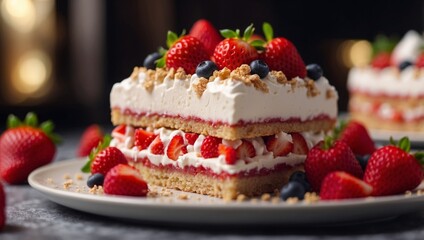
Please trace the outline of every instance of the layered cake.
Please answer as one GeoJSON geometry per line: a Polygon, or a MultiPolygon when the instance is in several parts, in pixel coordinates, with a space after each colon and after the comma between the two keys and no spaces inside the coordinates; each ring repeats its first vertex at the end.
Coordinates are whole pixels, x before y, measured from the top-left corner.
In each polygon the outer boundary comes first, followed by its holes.
{"type": "Polygon", "coordinates": [[[368,66],[362,67],[358,67],[351,69],[348,78],[348,88],[350,93],[349,110],[351,117],[362,122],[370,129],[385,130],[419,132],[424,132],[424,71],[423,36],[414,31],[409,31],[393,49],[387,49],[376,54],[368,66]]]}
{"type": "MultiPolygon", "coordinates": [[[[182,67],[178,67],[169,62],[174,48],[198,43],[194,36],[183,36],[173,44],[165,55],[166,66],[150,68],[147,63],[142,67],[136,67],[130,77],[114,85],[110,95],[110,100],[113,124],[117,126],[113,132],[111,145],[119,148],[126,156],[130,164],[140,170],[143,177],[149,184],[230,199],[242,194],[249,196],[258,195],[280,189],[287,181],[292,172],[303,168],[303,163],[309,149],[322,138],[325,132],[331,130],[335,124],[337,116],[337,93],[335,89],[314,65],[307,71],[299,55],[297,61],[291,56],[283,61],[294,61],[300,71],[295,72],[292,63],[287,71],[298,76],[287,76],[282,69],[269,69],[266,58],[259,61],[260,51],[271,49],[270,40],[257,50],[249,45],[247,38],[226,38],[218,43],[213,57],[209,56],[204,60],[196,60],[195,73],[185,64],[193,60],[187,55],[182,67]],[[238,58],[233,60],[238,66],[223,66],[216,53],[222,44],[231,44],[232,41],[239,41],[255,50],[252,58],[238,58]],[[205,66],[209,69],[209,74],[201,70],[205,66]]],[[[197,59],[203,47],[197,47],[192,57],[197,59]]],[[[294,46],[290,45],[288,50],[298,54],[294,46]]]]}

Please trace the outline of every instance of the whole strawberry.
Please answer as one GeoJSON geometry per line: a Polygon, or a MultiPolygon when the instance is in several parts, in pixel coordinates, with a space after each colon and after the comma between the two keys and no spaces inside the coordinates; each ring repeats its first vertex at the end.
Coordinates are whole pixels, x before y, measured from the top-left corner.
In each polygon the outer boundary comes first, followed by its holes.
{"type": "Polygon", "coordinates": [[[103,138],[103,134],[101,128],[96,124],[92,124],[85,129],[81,137],[79,146],[77,152],[77,156],[81,157],[88,156],[93,148],[97,147],[99,143],[103,138]]]}
{"type": "Polygon", "coordinates": [[[116,195],[135,196],[146,196],[148,192],[148,185],[143,179],[139,171],[129,165],[119,164],[112,168],[106,175],[104,181],[103,187],[106,194],[116,195]]]}
{"type": "Polygon", "coordinates": [[[319,193],[322,182],[325,176],[334,171],[344,171],[351,174],[356,177],[362,178],[363,174],[362,169],[348,145],[342,141],[335,141],[333,144],[333,139],[327,136],[325,140],[320,142],[309,151],[304,164],[306,174],[313,190],[319,193]]]}
{"type": "Polygon", "coordinates": [[[81,170],[84,172],[94,174],[99,173],[105,175],[110,169],[119,164],[126,164],[128,163],[125,156],[118,148],[114,147],[109,147],[110,140],[110,136],[105,136],[104,140],[102,141],[96,149],[91,152],[88,160],[85,166],[81,170]]]}
{"type": "Polygon", "coordinates": [[[385,146],[379,149],[372,154],[365,169],[364,180],[373,187],[372,195],[375,196],[391,195],[404,193],[405,191],[412,190],[418,186],[423,179],[423,171],[419,161],[423,161],[424,157],[420,152],[413,155],[409,153],[410,147],[410,143],[408,138],[405,137],[400,140],[397,145],[393,140],[391,145],[385,146]]]}
{"type": "Polygon", "coordinates": [[[347,124],[343,123],[340,124],[340,127],[335,129],[336,138],[343,141],[348,144],[351,149],[355,155],[359,155],[363,156],[372,154],[376,149],[375,144],[368,133],[367,129],[360,123],[356,121],[349,121],[347,124]]]}
{"type": "Polygon", "coordinates": [[[359,198],[366,197],[370,195],[372,191],[372,187],[368,184],[357,178],[348,173],[340,171],[336,171],[329,174],[325,177],[322,183],[320,194],[320,199],[325,200],[333,200],[344,199],[359,198]]]}
{"type": "Polygon", "coordinates": [[[0,181],[0,231],[4,228],[6,220],[6,197],[4,189],[2,184],[0,181]]]}
{"type": "Polygon", "coordinates": [[[51,162],[56,152],[56,148],[55,143],[59,142],[59,137],[53,133],[54,126],[51,121],[42,122],[39,127],[37,116],[33,113],[28,113],[24,121],[22,123],[15,115],[10,115],[8,119],[8,128],[0,137],[0,177],[9,184],[17,184],[26,182],[28,175],[35,169],[51,162]]]}
{"type": "Polygon", "coordinates": [[[235,69],[243,64],[250,64],[254,60],[258,59],[259,56],[257,50],[249,42],[252,35],[254,31],[253,25],[248,26],[244,32],[243,37],[240,37],[240,33],[239,28],[235,31],[227,29],[221,30],[221,33],[226,39],[223,40],[217,45],[213,54],[213,58],[215,62],[219,69],[221,69],[225,67],[231,70],[235,69]]]}
{"type": "Polygon", "coordinates": [[[269,23],[263,23],[263,29],[267,42],[265,46],[265,50],[262,55],[264,60],[267,64],[269,66],[270,70],[281,71],[286,75],[287,79],[291,79],[297,77],[304,78],[306,75],[306,68],[304,62],[293,43],[287,39],[282,37],[274,38],[273,33],[273,29],[269,23]]]}
{"type": "Polygon", "coordinates": [[[195,22],[190,30],[189,35],[194,37],[198,39],[204,45],[206,50],[210,57],[211,56],[212,56],[216,46],[221,40],[222,42],[222,38],[221,36],[214,26],[208,21],[204,19],[201,19],[195,22]]]}
{"type": "Polygon", "coordinates": [[[157,65],[158,67],[175,68],[173,69],[183,68],[187,74],[194,74],[196,70],[197,65],[203,61],[211,59],[204,45],[196,38],[192,36],[182,34],[181,37],[169,30],[167,37],[167,45],[169,48],[169,50],[165,52],[162,51],[163,57],[158,61],[157,65]]]}

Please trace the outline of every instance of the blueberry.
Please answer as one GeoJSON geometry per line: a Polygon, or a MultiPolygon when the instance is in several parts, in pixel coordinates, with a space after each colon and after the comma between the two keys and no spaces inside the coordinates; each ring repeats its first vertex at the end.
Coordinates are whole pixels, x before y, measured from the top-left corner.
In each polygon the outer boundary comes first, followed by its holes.
{"type": "Polygon", "coordinates": [[[156,69],[156,65],[155,61],[161,58],[162,57],[159,52],[156,52],[149,54],[145,59],[142,65],[148,69],[156,69]]]}
{"type": "Polygon", "coordinates": [[[413,62],[408,61],[404,61],[399,64],[399,68],[401,71],[414,64],[411,63],[413,62]]]}
{"type": "Polygon", "coordinates": [[[104,175],[100,173],[96,173],[90,176],[89,177],[87,181],[87,183],[88,187],[92,188],[95,185],[99,186],[103,186],[104,179],[104,175]]]}
{"type": "Polygon", "coordinates": [[[212,75],[214,71],[218,69],[216,64],[214,62],[207,60],[209,61],[204,61],[198,64],[197,68],[196,69],[196,73],[198,77],[201,77],[208,78],[212,75]]]}
{"type": "Polygon", "coordinates": [[[264,61],[260,60],[255,60],[250,63],[251,73],[252,74],[256,74],[261,78],[263,78],[267,76],[269,72],[269,68],[267,64],[264,61]]]}
{"type": "Polygon", "coordinates": [[[365,155],[363,156],[359,155],[354,156],[356,157],[356,158],[363,170],[365,170],[366,166],[367,166],[370,156],[371,155],[365,155]]]}
{"type": "Polygon", "coordinates": [[[295,181],[301,183],[303,185],[306,192],[310,191],[310,185],[307,179],[305,172],[301,171],[296,171],[294,172],[293,172],[289,179],[290,182],[295,181]]]}
{"type": "Polygon", "coordinates": [[[317,80],[323,76],[323,71],[321,67],[317,64],[310,64],[306,66],[307,74],[308,77],[316,81],[317,80]]]}
{"type": "Polygon", "coordinates": [[[291,197],[295,197],[299,199],[299,200],[303,200],[304,199],[305,191],[306,193],[304,186],[300,183],[296,181],[292,181],[287,184],[281,189],[280,197],[284,200],[286,200],[291,197]]]}

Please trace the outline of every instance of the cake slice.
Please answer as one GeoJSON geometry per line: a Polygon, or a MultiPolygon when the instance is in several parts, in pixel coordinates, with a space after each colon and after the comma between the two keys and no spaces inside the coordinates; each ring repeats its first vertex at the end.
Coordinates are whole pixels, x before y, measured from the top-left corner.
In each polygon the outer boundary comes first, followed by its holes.
{"type": "Polygon", "coordinates": [[[318,67],[308,69],[308,77],[303,61],[292,43],[283,38],[272,38],[272,34],[266,33],[268,43],[262,42],[265,49],[259,52],[249,44],[249,38],[253,33],[253,26],[248,26],[243,37],[238,36],[239,31],[223,31],[224,35],[231,35],[216,45],[212,60],[202,60],[205,50],[194,36],[179,37],[168,34],[176,43],[169,44],[170,50],[160,59],[153,59],[157,64],[156,68],[149,64],[135,68],[130,77],[114,85],[110,95],[112,122],[117,126],[113,132],[111,145],[118,147],[127,158],[129,163],[138,169],[149,184],[230,199],[235,199],[239,194],[254,196],[280,189],[287,181],[292,172],[303,169],[303,163],[310,148],[323,138],[325,132],[333,129],[337,116],[337,92],[322,75],[322,70],[318,67]]]}

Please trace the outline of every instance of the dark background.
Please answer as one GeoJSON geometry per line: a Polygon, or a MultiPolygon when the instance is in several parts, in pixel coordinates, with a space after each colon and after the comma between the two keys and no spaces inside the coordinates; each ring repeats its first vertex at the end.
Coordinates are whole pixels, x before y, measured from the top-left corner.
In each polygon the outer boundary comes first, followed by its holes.
{"type": "MultiPolygon", "coordinates": [[[[52,59],[52,76],[53,86],[45,96],[34,98],[30,96],[24,101],[16,102],[10,101],[4,91],[0,91],[0,126],[4,126],[8,114],[12,113],[23,117],[27,111],[36,111],[42,120],[53,119],[60,130],[86,126],[89,122],[110,125],[109,94],[112,84],[129,76],[133,67],[142,65],[145,56],[156,50],[158,46],[165,46],[166,33],[169,29],[179,33],[184,28],[188,30],[198,18],[207,18],[219,29],[228,28],[238,28],[243,29],[251,23],[255,24],[257,33],[261,33],[261,25],[265,20],[273,24],[275,36],[283,36],[295,43],[306,64],[317,63],[323,67],[325,75],[338,90],[340,95],[339,108],[341,112],[346,110],[348,96],[346,90],[347,67],[340,64],[336,49],[344,40],[359,39],[373,40],[377,33],[401,37],[406,31],[413,29],[422,32],[424,20],[424,1],[307,1],[303,0],[289,1],[258,0],[254,1],[229,0],[199,1],[194,0],[126,1],[66,1],[62,0],[54,2],[53,17],[54,22],[53,37],[54,44],[49,53],[52,59]]],[[[17,42],[5,40],[5,34],[11,34],[6,23],[0,18],[0,33],[4,35],[0,41],[1,53],[10,51],[17,42]]],[[[3,83],[10,81],[8,60],[8,54],[2,54],[0,65],[0,76],[3,83]]],[[[32,34],[37,36],[37,30],[32,34]]],[[[41,46],[46,47],[41,40],[41,46]]]]}

